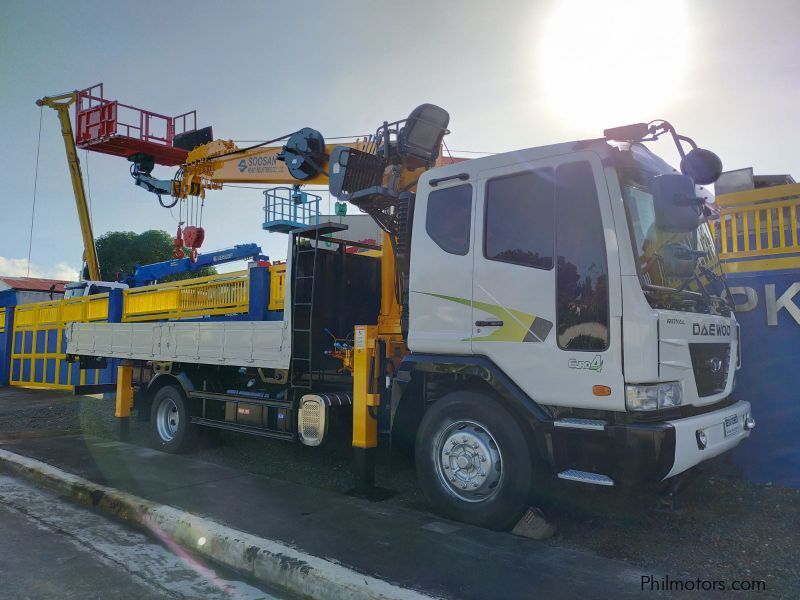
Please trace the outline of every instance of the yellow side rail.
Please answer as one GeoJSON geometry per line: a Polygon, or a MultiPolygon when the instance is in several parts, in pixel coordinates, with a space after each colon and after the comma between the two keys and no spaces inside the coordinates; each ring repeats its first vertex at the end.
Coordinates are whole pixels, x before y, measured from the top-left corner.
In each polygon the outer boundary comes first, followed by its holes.
{"type": "Polygon", "coordinates": [[[800,184],[789,184],[717,196],[716,201],[721,210],[719,220],[712,222],[712,232],[719,250],[723,267],[728,273],[800,268],[800,232],[797,227],[800,216],[800,184]]]}
{"type": "Polygon", "coordinates": [[[249,303],[249,281],[248,270],[237,272],[185,280],[124,290],[122,322],[128,322],[167,319],[176,319],[247,312],[249,303]]]}
{"type": "MultiPolygon", "coordinates": [[[[19,305],[14,308],[14,317],[10,380],[11,385],[42,387],[54,389],[70,389],[79,381],[73,381],[75,371],[66,361],[63,336],[64,324],[71,322],[107,321],[109,294],[98,294],[86,297],[19,305]]],[[[86,370],[80,370],[80,384],[86,384],[86,370]]],[[[89,376],[98,377],[98,370],[89,376]]]]}
{"type": "Polygon", "coordinates": [[[277,311],[284,310],[286,267],[285,262],[271,265],[270,270],[270,292],[268,310],[273,311],[277,311]]]}
{"type": "Polygon", "coordinates": [[[102,321],[107,319],[108,311],[109,293],[76,298],[19,305],[15,307],[14,330],[34,329],[39,326],[63,325],[69,322],[79,322],[102,321]]]}
{"type": "MultiPolygon", "coordinates": [[[[101,369],[82,369],[66,362],[64,328],[66,323],[108,321],[109,295],[108,293],[70,299],[19,305],[13,308],[14,320],[12,339],[10,385],[34,386],[58,389],[71,389],[75,384],[98,383],[101,369]]],[[[250,288],[249,270],[123,290],[122,322],[168,320],[248,312],[250,288]]],[[[286,285],[286,264],[281,263],[270,266],[270,287],[269,310],[283,310],[286,285]]],[[[8,309],[0,307],[0,333],[5,332],[5,319],[8,309]]]]}

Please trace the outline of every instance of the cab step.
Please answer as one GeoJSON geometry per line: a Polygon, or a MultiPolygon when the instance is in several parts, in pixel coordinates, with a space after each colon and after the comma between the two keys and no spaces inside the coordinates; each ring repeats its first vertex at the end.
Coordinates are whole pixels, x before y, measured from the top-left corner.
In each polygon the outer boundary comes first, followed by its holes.
{"type": "Polygon", "coordinates": [[[558,478],[571,481],[596,485],[607,486],[614,486],[614,481],[607,475],[583,471],[571,469],[558,473],[558,478]]]}
{"type": "Polygon", "coordinates": [[[257,436],[285,440],[290,441],[294,441],[294,431],[280,431],[263,427],[230,422],[194,416],[190,418],[190,422],[197,425],[248,434],[257,436]]]}
{"type": "Polygon", "coordinates": [[[607,424],[604,420],[567,417],[554,420],[554,427],[591,430],[604,431],[607,424]]]}

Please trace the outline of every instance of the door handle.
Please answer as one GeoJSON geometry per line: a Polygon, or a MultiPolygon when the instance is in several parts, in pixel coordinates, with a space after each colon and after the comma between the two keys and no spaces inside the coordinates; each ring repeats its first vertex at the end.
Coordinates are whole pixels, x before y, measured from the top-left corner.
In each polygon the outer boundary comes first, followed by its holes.
{"type": "Polygon", "coordinates": [[[479,320],[474,322],[477,327],[501,327],[505,324],[502,320],[486,321],[479,320]]]}

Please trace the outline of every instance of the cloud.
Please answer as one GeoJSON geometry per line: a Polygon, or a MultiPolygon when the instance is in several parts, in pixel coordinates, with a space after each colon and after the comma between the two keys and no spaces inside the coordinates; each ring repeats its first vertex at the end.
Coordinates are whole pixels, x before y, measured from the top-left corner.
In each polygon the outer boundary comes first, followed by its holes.
{"type": "Polygon", "coordinates": [[[28,261],[23,258],[7,258],[0,255],[0,275],[9,276],[23,277],[27,276],[72,281],[77,280],[79,269],[72,265],[62,262],[47,268],[43,268],[36,264],[30,264],[30,273],[28,273],[28,261]]]}

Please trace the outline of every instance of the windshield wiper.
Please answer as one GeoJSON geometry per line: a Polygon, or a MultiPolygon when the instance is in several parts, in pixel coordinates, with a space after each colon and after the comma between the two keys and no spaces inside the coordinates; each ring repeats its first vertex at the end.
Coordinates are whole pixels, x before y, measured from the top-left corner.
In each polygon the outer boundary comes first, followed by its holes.
{"type": "Polygon", "coordinates": [[[693,280],[697,282],[701,294],[710,304],[713,303],[712,296],[706,288],[699,276],[697,274],[696,268],[702,268],[699,259],[709,256],[706,250],[694,250],[681,243],[670,243],[664,245],[663,250],[670,254],[672,258],[681,261],[692,261],[692,272],[689,276],[682,280],[679,286],[674,290],[679,293],[686,291],[686,288],[693,280]]]}
{"type": "Polygon", "coordinates": [[[701,291],[701,295],[706,298],[710,302],[712,302],[712,295],[708,291],[700,278],[695,271],[689,276],[683,280],[676,290],[677,292],[690,291],[692,290],[686,290],[686,286],[693,280],[697,282],[698,286],[701,291]]]}
{"type": "Polygon", "coordinates": [[[690,303],[696,310],[702,305],[708,306],[710,303],[707,297],[700,293],[689,290],[651,284],[642,283],[642,287],[643,291],[656,297],[662,296],[663,308],[673,308],[672,303],[677,301],[683,304],[690,303]],[[667,300],[664,296],[678,298],[681,300],[667,300]]]}
{"type": "Polygon", "coordinates": [[[729,310],[733,311],[736,309],[732,299],[732,295],[727,285],[726,279],[704,265],[698,263],[697,266],[703,273],[703,274],[722,285],[726,297],[722,299],[721,295],[716,296],[728,306],[729,310]]]}
{"type": "Polygon", "coordinates": [[[642,283],[642,289],[646,291],[667,293],[675,295],[684,295],[697,297],[697,299],[704,298],[703,294],[682,288],[682,289],[677,288],[646,283],[642,283]]]}

